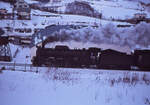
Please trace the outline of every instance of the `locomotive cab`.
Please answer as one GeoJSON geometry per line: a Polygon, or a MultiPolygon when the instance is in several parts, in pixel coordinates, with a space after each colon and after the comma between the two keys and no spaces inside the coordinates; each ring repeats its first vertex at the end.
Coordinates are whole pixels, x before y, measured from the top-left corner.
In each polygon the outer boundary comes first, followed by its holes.
{"type": "Polygon", "coordinates": [[[90,67],[95,68],[96,68],[99,62],[99,58],[101,50],[100,48],[92,47],[91,46],[88,50],[88,51],[90,54],[90,67]]]}

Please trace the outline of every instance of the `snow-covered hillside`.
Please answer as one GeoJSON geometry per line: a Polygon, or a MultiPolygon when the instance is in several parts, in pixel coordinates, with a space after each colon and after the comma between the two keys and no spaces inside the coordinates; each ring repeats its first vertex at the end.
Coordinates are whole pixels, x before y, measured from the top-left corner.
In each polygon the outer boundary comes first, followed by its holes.
{"type": "MultiPolygon", "coordinates": [[[[94,18],[86,16],[73,15],[61,14],[56,14],[32,9],[31,12],[31,20],[0,20],[0,27],[4,28],[5,27],[12,27],[13,29],[13,31],[7,33],[9,35],[30,35],[30,36],[34,33],[34,29],[37,28],[44,28],[47,26],[54,24],[72,24],[77,25],[75,24],[82,25],[92,25],[99,24],[104,25],[110,23],[110,22],[116,25],[131,25],[128,23],[124,22],[112,21],[112,19],[124,19],[133,18],[135,13],[146,13],[148,17],[150,17],[150,13],[138,2],[134,1],[119,0],[115,1],[111,1],[99,0],[101,1],[95,0],[83,0],[85,1],[100,13],[102,13],[102,19],[94,18]],[[14,30],[18,28],[31,28],[33,32],[29,33],[19,33],[14,31],[14,30]]],[[[51,2],[44,4],[39,4],[42,6],[55,6],[57,7],[58,5],[58,11],[64,12],[66,7],[68,3],[72,2],[75,0],[70,1],[66,0],[61,1],[63,2],[51,3],[51,2]]],[[[9,3],[0,2],[1,8],[7,8],[9,11],[10,13],[12,10],[12,5],[8,4],[9,3]]],[[[28,3],[31,4],[35,3],[39,3],[40,2],[29,0],[24,0],[28,3]]]]}
{"type": "MultiPolygon", "coordinates": [[[[47,12],[43,12],[38,10],[32,10],[31,14],[32,14],[31,20],[0,20],[0,27],[11,27],[15,29],[16,28],[33,28],[31,29],[38,28],[46,28],[44,27],[54,24],[58,25],[57,24],[65,25],[64,24],[84,25],[88,25],[103,24],[107,24],[111,22],[112,21],[98,19],[90,17],[85,16],[71,15],[56,14],[47,12]]],[[[115,24],[128,24],[130,23],[120,22],[112,22],[115,24]]]]}
{"type": "Polygon", "coordinates": [[[76,69],[69,69],[45,68],[44,71],[41,67],[41,71],[37,73],[26,72],[8,71],[4,71],[0,76],[0,105],[51,105],[49,104],[56,105],[101,105],[99,104],[106,105],[150,105],[150,91],[149,93],[150,87],[150,73],[146,72],[117,71],[91,70],[83,69],[84,70],[76,69]]]}
{"type": "MultiPolygon", "coordinates": [[[[108,18],[122,19],[131,18],[133,17],[135,13],[147,13],[149,18],[150,16],[150,15],[148,11],[147,11],[145,6],[141,5],[141,2],[146,4],[150,3],[150,1],[148,0],[75,0],[78,1],[84,1],[90,4],[93,8],[97,10],[104,15],[103,16],[103,17],[108,18]]],[[[57,3],[53,2],[54,3],[50,2],[45,4],[42,4],[42,6],[58,6],[57,10],[63,12],[64,14],[66,7],[66,5],[69,5],[67,4],[76,1],[74,0],[63,0],[60,2],[55,2],[57,3]]],[[[28,2],[30,2],[30,0],[25,0],[28,2]]]]}
{"type": "Polygon", "coordinates": [[[105,0],[104,1],[102,0],[101,2],[97,1],[93,1],[91,4],[94,8],[102,12],[103,16],[106,18],[122,19],[134,18],[133,17],[135,13],[141,13],[142,10],[142,13],[147,13],[148,15],[148,17],[150,17],[150,13],[149,13],[146,11],[144,9],[140,4],[139,2],[128,1],[118,0],[118,2],[105,1],[105,0]]]}

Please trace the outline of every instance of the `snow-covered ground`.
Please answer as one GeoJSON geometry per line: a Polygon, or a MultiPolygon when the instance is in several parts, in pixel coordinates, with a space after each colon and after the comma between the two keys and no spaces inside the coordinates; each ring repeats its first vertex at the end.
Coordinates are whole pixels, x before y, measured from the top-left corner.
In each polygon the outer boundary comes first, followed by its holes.
{"type": "Polygon", "coordinates": [[[11,63],[15,63],[13,62],[17,63],[26,64],[24,63],[28,64],[31,64],[31,49],[28,47],[21,46],[17,45],[10,44],[10,48],[13,59],[11,62],[11,63]]]}
{"type": "Polygon", "coordinates": [[[0,105],[57,105],[112,105],[150,105],[150,73],[146,72],[119,71],[92,70],[84,69],[68,69],[58,68],[60,69],[54,68],[41,68],[39,73],[26,72],[8,71],[7,70],[0,74],[0,105]]]}

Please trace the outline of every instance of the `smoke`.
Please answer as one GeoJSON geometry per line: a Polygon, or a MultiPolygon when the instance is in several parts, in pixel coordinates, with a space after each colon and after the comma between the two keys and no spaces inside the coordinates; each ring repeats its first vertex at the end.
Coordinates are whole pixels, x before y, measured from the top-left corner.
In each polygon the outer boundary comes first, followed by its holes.
{"type": "Polygon", "coordinates": [[[85,29],[69,30],[63,30],[54,33],[45,40],[45,43],[51,42],[55,42],[60,41],[60,42],[73,41],[85,43],[91,42],[95,44],[114,44],[122,46],[128,46],[131,48],[136,48],[137,46],[144,47],[150,47],[150,24],[145,23],[141,23],[135,26],[136,27],[122,28],[118,28],[114,25],[110,23],[106,25],[95,29],[91,27],[83,28],[85,29]]]}

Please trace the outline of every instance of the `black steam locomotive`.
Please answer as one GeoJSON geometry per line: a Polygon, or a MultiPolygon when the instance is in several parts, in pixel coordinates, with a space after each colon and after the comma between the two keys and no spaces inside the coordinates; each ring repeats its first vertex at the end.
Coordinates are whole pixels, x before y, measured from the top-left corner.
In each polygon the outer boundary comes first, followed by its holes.
{"type": "Polygon", "coordinates": [[[70,49],[66,46],[57,46],[53,49],[54,48],[48,48],[38,47],[36,53],[36,57],[34,57],[32,61],[33,63],[33,65],[38,66],[46,65],[47,66],[66,67],[72,67],[77,68],[75,67],[79,68],[84,67],[96,66],[98,61],[98,55],[101,50],[98,48],[89,48],[88,50],[86,49],[70,49]]]}
{"type": "Polygon", "coordinates": [[[51,66],[58,67],[77,68],[87,68],[106,69],[120,69],[129,70],[133,68],[131,67],[136,67],[140,69],[149,70],[150,70],[150,50],[135,50],[134,53],[133,53],[129,55],[125,53],[120,52],[110,49],[105,50],[101,50],[100,48],[93,47],[86,49],[69,49],[68,46],[56,46],[55,48],[51,48],[37,47],[36,55],[37,56],[33,57],[32,62],[34,66],[51,66]]]}

